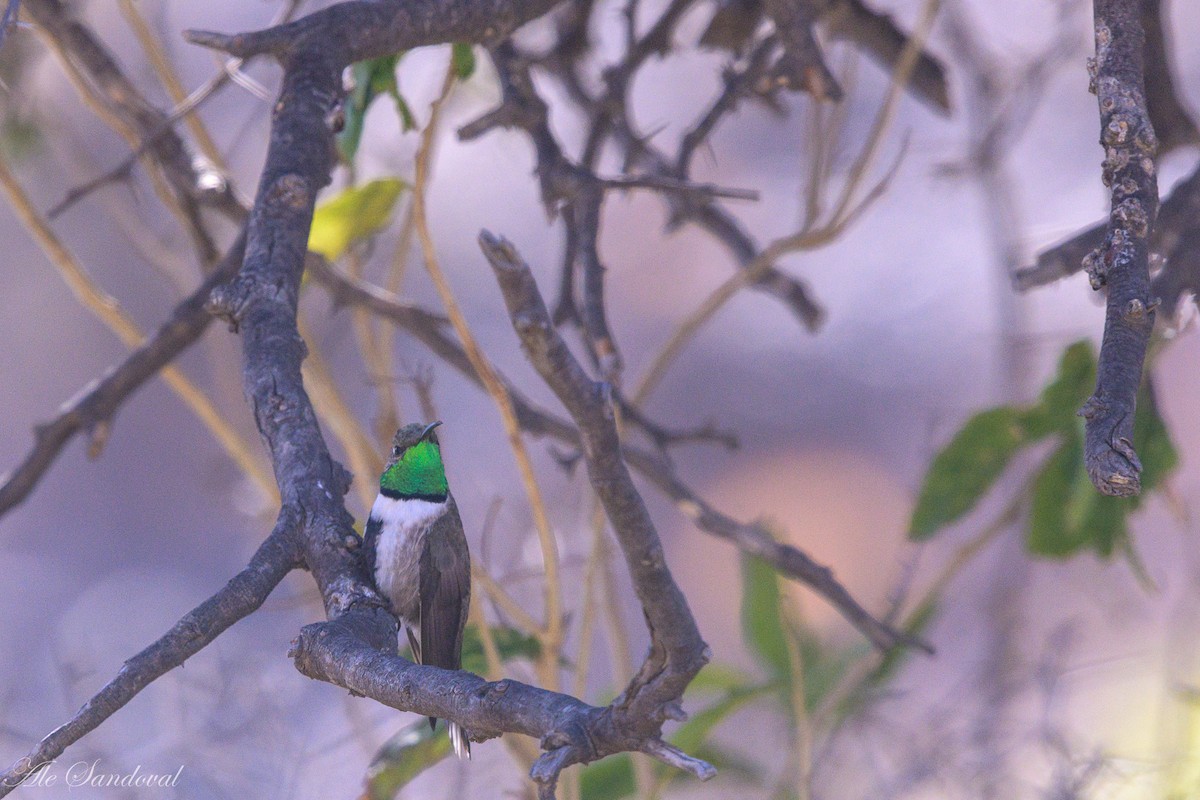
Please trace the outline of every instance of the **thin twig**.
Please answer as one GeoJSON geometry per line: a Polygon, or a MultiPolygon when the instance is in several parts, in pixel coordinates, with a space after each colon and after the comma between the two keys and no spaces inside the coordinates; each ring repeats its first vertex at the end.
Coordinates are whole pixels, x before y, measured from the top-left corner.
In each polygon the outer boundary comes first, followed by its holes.
{"type": "Polygon", "coordinates": [[[454,66],[449,66],[438,98],[431,107],[430,119],[422,133],[421,143],[416,159],[413,192],[413,215],[415,230],[422,249],[425,265],[472,367],[497,406],[529,502],[540,544],[544,571],[545,634],[539,677],[550,689],[558,686],[558,662],[563,635],[563,610],[558,547],[532,463],[524,443],[520,423],[508,393],[475,339],[439,263],[429,229],[425,205],[425,197],[433,145],[441,109],[455,82],[454,66]]]}
{"type": "MultiPolygon", "coordinates": [[[[99,287],[75,257],[60,240],[34,205],[10,169],[4,157],[0,154],[0,185],[21,222],[59,272],[81,304],[91,312],[131,349],[140,347],[146,343],[146,337],[138,326],[122,309],[116,300],[99,287]]],[[[269,499],[276,496],[275,483],[238,432],[233,428],[204,392],[175,366],[164,364],[159,371],[163,380],[210,432],[234,462],[269,499]]],[[[95,457],[103,446],[107,431],[107,420],[96,420],[92,429],[91,454],[95,457]]]]}

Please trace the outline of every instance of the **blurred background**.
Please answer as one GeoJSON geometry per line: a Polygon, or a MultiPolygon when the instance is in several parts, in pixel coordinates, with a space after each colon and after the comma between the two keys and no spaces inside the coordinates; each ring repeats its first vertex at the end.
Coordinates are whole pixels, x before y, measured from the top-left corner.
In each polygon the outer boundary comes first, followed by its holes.
{"type": "MultiPolygon", "coordinates": [[[[908,613],[936,588],[936,608],[924,632],[937,656],[910,655],[868,687],[852,679],[875,662],[861,636],[819,597],[784,583],[780,614],[804,645],[805,679],[858,690],[852,709],[823,694],[806,723],[771,682],[773,669],[742,624],[750,575],[733,547],[700,531],[651,485],[643,486],[675,573],[716,656],[686,708],[717,708],[704,744],[727,768],[709,785],[683,779],[658,787],[647,765],[632,769],[642,797],[796,797],[797,730],[808,730],[812,797],[1200,797],[1200,550],[1197,546],[1200,348],[1188,303],[1152,363],[1159,408],[1180,463],[1128,520],[1133,555],[1033,557],[1024,544],[1027,482],[1054,445],[1030,446],[972,511],[918,545],[906,536],[930,461],[976,411],[1034,400],[1072,341],[1099,341],[1104,309],[1082,274],[1022,295],[1011,290],[1009,270],[1105,216],[1095,98],[1086,91],[1092,15],[1087,3],[945,1],[927,46],[946,66],[952,109],[948,116],[904,93],[870,172],[875,182],[897,163],[882,195],[833,242],[781,260],[825,311],[814,333],[773,296],[740,291],[686,344],[645,411],[679,428],[712,422],[738,436],[738,450],[698,443],[671,449],[677,473],[717,507],[740,520],[760,520],[833,570],[870,611],[908,613]],[[985,164],[977,156],[997,108],[1005,119],[999,155],[985,164]],[[1000,98],[979,91],[982,71],[1000,98]]],[[[10,764],[67,719],[133,655],[242,568],[272,525],[273,502],[161,380],[153,380],[119,409],[100,457],[90,461],[83,440],[71,443],[26,501],[0,520],[0,761],[10,764]]],[[[296,572],[251,616],[152,686],[62,757],[64,765],[99,759],[106,771],[182,772],[174,789],[21,788],[32,797],[356,797],[382,743],[418,720],[298,675],[285,653],[298,628],[324,616],[310,577],[296,572]]],[[[562,231],[542,209],[528,136],[500,130],[463,144],[453,132],[497,104],[500,90],[488,59],[478,50],[478,67],[449,97],[435,145],[428,215],[441,264],[486,355],[529,396],[556,407],[522,355],[475,237],[483,227],[515,242],[551,299],[558,280],[562,231]]],[[[439,417],[450,479],[476,560],[535,617],[541,617],[541,555],[527,501],[492,400],[402,333],[395,341],[390,378],[399,420],[439,417]]],[[[0,205],[6,303],[0,311],[0,471],[17,465],[32,444],[34,427],[127,353],[125,345],[81,305],[7,205],[0,205]]],[[[634,385],[680,322],[736,269],[726,251],[694,227],[664,234],[668,214],[659,196],[632,193],[608,197],[601,236],[612,327],[634,385]]],[[[188,238],[136,166],[129,179],[99,189],[54,218],[53,229],[91,275],[144,330],[154,330],[201,275],[188,238]]],[[[130,148],[84,105],[53,54],[29,27],[14,29],[0,54],[8,162],[42,211],[127,157],[130,148]]],[[[723,122],[696,161],[696,179],[758,191],[761,199],[726,204],[760,243],[795,231],[802,217],[814,136],[812,99],[785,93],[778,110],[747,102],[723,122]]],[[[631,91],[639,128],[671,148],[718,91],[727,54],[694,48],[714,8],[699,2],[679,23],[676,53],[648,62],[631,91]]],[[[578,659],[585,575],[593,547],[592,500],[581,470],[568,473],[554,444],[528,439],[560,551],[568,611],[566,660],[578,659]]],[[[648,638],[619,557],[586,602],[596,605],[584,699],[606,702],[641,658],[648,638]]],[[[278,2],[134,2],[189,91],[220,70],[219,60],[181,40],[182,29],[245,30],[269,25],[278,2]]],[[[310,284],[301,300],[310,345],[365,431],[379,418],[378,378],[362,365],[352,314],[310,284]]],[[[230,84],[199,109],[239,193],[252,196],[265,151],[271,100],[230,84]]],[[[888,72],[836,41],[825,50],[846,91],[841,125],[826,143],[833,186],[848,178],[890,85],[888,72]]],[[[476,746],[470,764],[443,760],[403,788],[400,797],[524,797],[531,789],[518,757],[497,741],[476,746]]],[[[269,472],[241,391],[238,340],[217,324],[179,362],[269,472]]],[[[375,103],[368,114],[353,179],[412,178],[420,134],[403,131],[393,103],[375,103]]],[[[70,4],[116,55],[131,81],[162,109],[173,104],[116,1],[70,4]]],[[[355,255],[373,280],[407,255],[401,295],[432,309],[442,309],[412,240],[402,241],[403,193],[392,222],[355,255]]],[[[1177,90],[1188,109],[1200,108],[1200,6],[1168,4],[1177,90]]],[[[408,53],[399,64],[399,87],[419,126],[426,124],[451,52],[444,46],[408,53]]],[[[615,798],[627,790],[628,763],[565,791],[615,798]]],[[[594,31],[600,61],[620,40],[621,4],[606,3],[594,31]]],[[[1198,152],[1184,146],[1162,161],[1161,192],[1192,170],[1198,152]]],[[[577,143],[582,125],[545,85],[554,131],[577,143]]],[[[923,3],[881,0],[876,5],[912,31],[923,3]]],[[[255,61],[244,72],[273,95],[279,70],[255,61]]],[[[367,508],[357,489],[375,479],[359,473],[346,503],[360,523],[367,508]]],[[[494,623],[508,620],[476,586],[475,601],[494,623]]],[[[515,657],[504,671],[533,682],[533,666],[515,657]]],[[[326,197],[350,184],[342,170],[326,197]]]]}

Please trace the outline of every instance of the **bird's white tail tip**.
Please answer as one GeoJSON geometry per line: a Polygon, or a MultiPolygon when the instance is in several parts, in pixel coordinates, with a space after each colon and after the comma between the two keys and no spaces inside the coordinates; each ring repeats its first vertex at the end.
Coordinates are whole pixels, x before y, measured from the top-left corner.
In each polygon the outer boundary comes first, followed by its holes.
{"type": "Polygon", "coordinates": [[[451,722],[448,727],[448,731],[454,752],[459,759],[470,759],[470,745],[465,733],[461,727],[455,723],[451,722]]]}

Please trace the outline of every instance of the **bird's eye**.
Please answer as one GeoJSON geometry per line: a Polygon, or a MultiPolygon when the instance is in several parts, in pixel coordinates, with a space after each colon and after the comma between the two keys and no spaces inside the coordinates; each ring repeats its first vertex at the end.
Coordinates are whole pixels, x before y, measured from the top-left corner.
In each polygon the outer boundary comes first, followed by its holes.
{"type": "Polygon", "coordinates": [[[399,446],[394,446],[392,449],[392,453],[393,457],[400,457],[402,450],[399,446]]]}

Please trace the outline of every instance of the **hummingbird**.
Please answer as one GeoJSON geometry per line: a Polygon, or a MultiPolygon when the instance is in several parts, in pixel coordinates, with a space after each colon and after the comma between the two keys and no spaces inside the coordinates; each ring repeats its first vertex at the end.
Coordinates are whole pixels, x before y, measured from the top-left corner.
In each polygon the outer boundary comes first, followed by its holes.
{"type": "MultiPolygon", "coordinates": [[[[407,635],[416,662],[453,670],[460,669],[463,634],[468,615],[471,578],[469,552],[463,526],[447,481],[440,447],[435,430],[442,422],[427,424],[412,423],[401,427],[394,436],[391,453],[380,479],[380,488],[364,530],[364,551],[378,590],[388,599],[407,635]]],[[[449,722],[449,734],[456,756],[470,758],[470,746],[464,731],[455,723],[449,722]]],[[[429,717],[431,728],[436,729],[437,718],[429,717]]]]}

